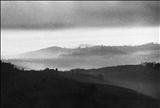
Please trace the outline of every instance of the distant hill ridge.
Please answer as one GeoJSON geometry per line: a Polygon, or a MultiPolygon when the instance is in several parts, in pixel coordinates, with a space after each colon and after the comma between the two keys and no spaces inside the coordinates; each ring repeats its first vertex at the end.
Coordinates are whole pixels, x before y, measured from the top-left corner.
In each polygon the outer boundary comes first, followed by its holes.
{"type": "Polygon", "coordinates": [[[88,56],[86,55],[95,56],[112,55],[117,55],[128,54],[140,51],[151,51],[160,50],[160,44],[152,43],[147,43],[149,44],[145,44],[136,46],[110,46],[98,45],[94,46],[85,44],[78,46],[80,47],[74,48],[64,48],[55,46],[41,49],[39,50],[29,52],[17,55],[15,58],[30,58],[34,59],[42,58],[40,59],[47,58],[56,58],[60,56],[88,56]]]}

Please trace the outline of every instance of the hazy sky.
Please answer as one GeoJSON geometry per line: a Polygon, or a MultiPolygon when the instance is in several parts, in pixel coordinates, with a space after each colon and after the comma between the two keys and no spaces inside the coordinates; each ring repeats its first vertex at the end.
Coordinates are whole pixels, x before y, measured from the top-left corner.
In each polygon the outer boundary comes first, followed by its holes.
{"type": "Polygon", "coordinates": [[[9,28],[16,29],[14,28],[25,29],[29,29],[48,28],[57,29],[74,27],[96,27],[98,26],[103,27],[107,27],[138,26],[159,26],[160,22],[158,17],[160,16],[159,12],[160,2],[156,1],[128,1],[130,2],[124,1],[79,1],[75,2],[71,1],[59,1],[61,2],[53,1],[29,1],[31,2],[23,1],[16,1],[10,2],[4,1],[3,0],[1,10],[2,8],[2,28],[9,28]]]}
{"type": "Polygon", "coordinates": [[[74,47],[85,43],[89,44],[120,45],[134,45],[141,44],[149,42],[159,42],[159,27],[160,23],[159,19],[160,3],[157,1],[101,1],[76,1],[78,2],[70,1],[29,1],[31,2],[23,1],[1,1],[1,24],[2,28],[1,35],[1,43],[2,55],[8,55],[15,54],[38,49],[51,46],[74,47]]]}

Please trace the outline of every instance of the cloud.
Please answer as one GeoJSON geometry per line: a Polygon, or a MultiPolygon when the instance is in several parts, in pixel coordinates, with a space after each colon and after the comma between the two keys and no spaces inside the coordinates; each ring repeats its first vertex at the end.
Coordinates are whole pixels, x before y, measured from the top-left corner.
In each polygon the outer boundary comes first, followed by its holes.
{"type": "Polygon", "coordinates": [[[71,1],[59,1],[61,2],[53,1],[27,1],[12,1],[14,2],[8,1],[2,1],[1,6],[2,30],[3,28],[8,29],[61,29],[65,28],[82,27],[108,27],[137,26],[159,26],[160,23],[159,18],[159,11],[160,3],[157,1],[133,1],[129,2],[125,1],[91,1],[93,2],[85,1],[82,2],[78,1],[77,2],[71,1]]]}

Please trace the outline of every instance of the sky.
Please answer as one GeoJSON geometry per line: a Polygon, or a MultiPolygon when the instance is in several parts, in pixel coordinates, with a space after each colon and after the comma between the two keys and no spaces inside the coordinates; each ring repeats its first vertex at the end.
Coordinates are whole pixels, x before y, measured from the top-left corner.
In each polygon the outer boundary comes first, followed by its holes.
{"type": "Polygon", "coordinates": [[[157,1],[128,1],[130,2],[124,1],[76,1],[78,2],[70,1],[59,1],[61,2],[53,1],[29,1],[31,2],[25,1],[4,1],[3,0],[1,9],[2,9],[1,13],[2,17],[2,28],[21,29],[41,29],[39,28],[47,29],[51,28],[52,29],[60,29],[64,28],[81,27],[112,27],[133,26],[158,26],[160,22],[159,20],[159,16],[158,12],[159,12],[160,3],[157,1]]]}
{"type": "Polygon", "coordinates": [[[2,1],[1,4],[1,45],[2,55],[12,55],[25,52],[47,47],[52,46],[71,47],[75,47],[81,44],[91,44],[96,45],[100,44],[107,45],[136,45],[145,43],[150,42],[159,42],[159,28],[160,23],[159,18],[160,14],[158,13],[160,9],[160,3],[157,1],[94,1],[34,1],[2,1]]]}

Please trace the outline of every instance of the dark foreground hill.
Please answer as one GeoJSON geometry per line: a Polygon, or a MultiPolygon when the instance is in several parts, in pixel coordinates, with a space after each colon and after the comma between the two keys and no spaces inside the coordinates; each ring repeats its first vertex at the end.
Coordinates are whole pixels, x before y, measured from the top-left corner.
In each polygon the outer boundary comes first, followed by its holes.
{"type": "MultiPolygon", "coordinates": [[[[26,71],[18,69],[13,65],[11,64],[5,63],[1,63],[2,86],[2,108],[159,108],[160,106],[160,100],[149,96],[144,95],[133,90],[122,87],[106,84],[99,84],[97,83],[77,80],[73,78],[69,77],[69,75],[72,75],[66,73],[48,69],[40,71],[26,71]]],[[[79,70],[74,70],[75,71],[79,72],[77,71],[79,70]]],[[[69,72],[73,72],[73,70],[72,71],[69,72]]]]}

